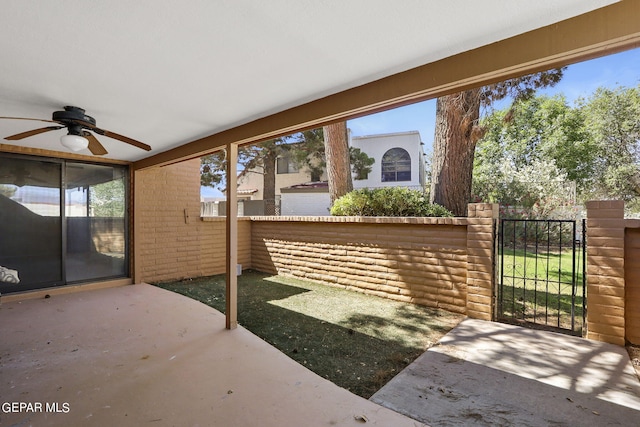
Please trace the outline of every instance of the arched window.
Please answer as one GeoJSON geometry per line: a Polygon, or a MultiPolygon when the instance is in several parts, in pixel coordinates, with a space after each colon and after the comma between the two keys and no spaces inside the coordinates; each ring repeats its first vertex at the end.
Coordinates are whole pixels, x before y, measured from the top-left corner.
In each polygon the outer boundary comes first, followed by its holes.
{"type": "Polygon", "coordinates": [[[407,181],[411,181],[411,157],[407,151],[401,148],[392,148],[386,152],[382,158],[382,181],[386,182],[407,181]]]}

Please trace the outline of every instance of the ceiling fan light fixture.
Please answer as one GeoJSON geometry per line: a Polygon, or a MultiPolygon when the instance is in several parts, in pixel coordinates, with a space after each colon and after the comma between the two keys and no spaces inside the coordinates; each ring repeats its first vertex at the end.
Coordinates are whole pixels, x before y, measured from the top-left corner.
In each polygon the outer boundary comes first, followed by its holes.
{"type": "Polygon", "coordinates": [[[89,143],[87,138],[79,135],[67,134],[69,135],[63,135],[60,139],[61,144],[72,151],[77,152],[87,148],[89,143]]]}

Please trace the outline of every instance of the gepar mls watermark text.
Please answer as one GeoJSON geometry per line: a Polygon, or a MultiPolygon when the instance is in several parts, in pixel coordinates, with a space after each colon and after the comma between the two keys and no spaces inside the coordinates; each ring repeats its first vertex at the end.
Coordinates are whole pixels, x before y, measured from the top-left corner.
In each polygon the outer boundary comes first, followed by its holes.
{"type": "Polygon", "coordinates": [[[1,411],[6,414],[11,413],[70,413],[70,406],[68,402],[4,402],[1,406],[1,411]]]}

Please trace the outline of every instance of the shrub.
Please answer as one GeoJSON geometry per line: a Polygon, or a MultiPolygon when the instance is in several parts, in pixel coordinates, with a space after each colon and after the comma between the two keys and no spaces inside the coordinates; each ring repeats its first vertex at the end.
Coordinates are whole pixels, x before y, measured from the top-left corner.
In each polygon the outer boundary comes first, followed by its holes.
{"type": "Polygon", "coordinates": [[[335,201],[331,211],[331,215],[338,216],[382,216],[405,217],[453,217],[452,213],[442,206],[435,204],[430,204],[421,191],[400,187],[387,187],[370,190],[365,188],[353,191],[335,201]]]}

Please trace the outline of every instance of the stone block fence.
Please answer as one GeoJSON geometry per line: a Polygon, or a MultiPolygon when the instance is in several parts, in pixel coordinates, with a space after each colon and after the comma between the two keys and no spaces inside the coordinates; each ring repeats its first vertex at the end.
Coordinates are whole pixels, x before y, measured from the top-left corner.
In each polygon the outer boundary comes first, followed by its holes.
{"type": "MultiPolygon", "coordinates": [[[[387,298],[444,309],[482,319],[491,320],[493,316],[493,261],[494,221],[498,214],[497,205],[485,204],[471,204],[468,218],[393,218],[349,217],[247,217],[239,219],[239,262],[243,268],[307,279],[387,298]]],[[[192,219],[197,214],[195,205],[190,213],[188,209],[174,209],[162,215],[158,223],[145,222],[143,230],[138,234],[140,255],[136,259],[136,283],[169,280],[225,273],[225,217],[192,219]]]]}
{"type": "Polygon", "coordinates": [[[640,219],[624,219],[624,204],[620,201],[594,201],[587,203],[587,338],[622,345],[626,343],[640,344],[640,219]]]}
{"type": "MultiPolygon", "coordinates": [[[[239,262],[243,268],[307,279],[391,299],[444,309],[479,319],[492,320],[495,316],[495,237],[498,206],[490,204],[470,204],[468,218],[293,217],[244,217],[239,220],[239,262]]],[[[623,345],[628,342],[640,345],[640,220],[624,220],[624,205],[614,200],[587,203],[587,338],[623,345]]],[[[140,244],[136,261],[136,282],[170,280],[225,273],[225,217],[199,218],[198,204],[193,207],[166,212],[157,224],[147,223],[137,234],[140,244]]]]}
{"type": "Polygon", "coordinates": [[[257,270],[303,278],[395,300],[438,308],[490,321],[493,317],[492,290],[494,286],[493,261],[494,222],[498,214],[498,206],[490,204],[471,204],[468,218],[395,218],[349,217],[270,217],[252,218],[251,244],[252,250],[252,267],[257,270]]]}

